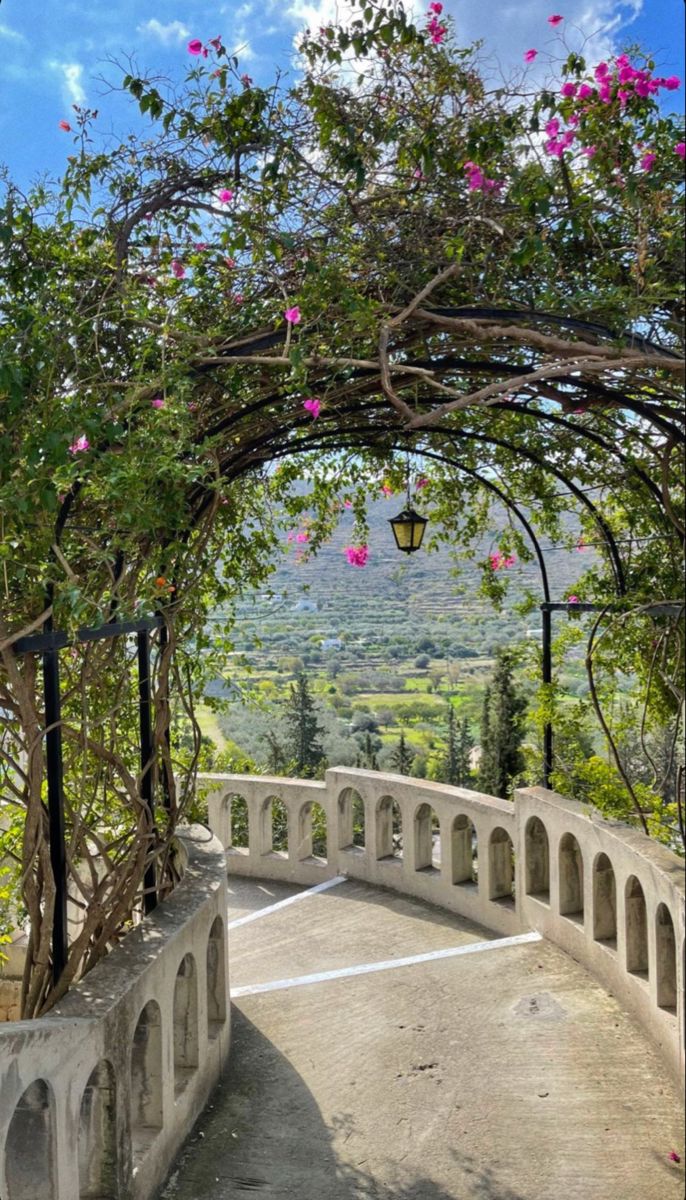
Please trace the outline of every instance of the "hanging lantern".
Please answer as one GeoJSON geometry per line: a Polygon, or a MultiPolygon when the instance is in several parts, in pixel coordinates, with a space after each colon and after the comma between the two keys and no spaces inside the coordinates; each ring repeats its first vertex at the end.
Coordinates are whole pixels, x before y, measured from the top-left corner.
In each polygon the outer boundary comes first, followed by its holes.
{"type": "Polygon", "coordinates": [[[425,528],[428,523],[427,519],[418,514],[409,504],[403,511],[390,521],[397,547],[401,551],[409,554],[418,550],[422,544],[425,528]]]}

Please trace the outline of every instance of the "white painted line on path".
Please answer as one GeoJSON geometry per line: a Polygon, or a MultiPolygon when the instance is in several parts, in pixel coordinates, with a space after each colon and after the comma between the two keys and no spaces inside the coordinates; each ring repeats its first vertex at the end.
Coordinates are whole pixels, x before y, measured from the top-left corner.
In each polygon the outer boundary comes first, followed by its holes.
{"type": "Polygon", "coordinates": [[[233,921],[228,923],[228,930],[241,926],[286,907],[305,898],[329,889],[347,880],[346,876],[337,876],[269,906],[259,909],[233,921]]]}
{"type": "Polygon", "coordinates": [[[231,989],[231,999],[239,997],[304,986],[343,978],[400,968],[426,962],[495,950],[517,945],[541,941],[543,936],[533,931],[528,933],[482,942],[471,943],[408,957],[365,964],[308,975],[231,989]]]}

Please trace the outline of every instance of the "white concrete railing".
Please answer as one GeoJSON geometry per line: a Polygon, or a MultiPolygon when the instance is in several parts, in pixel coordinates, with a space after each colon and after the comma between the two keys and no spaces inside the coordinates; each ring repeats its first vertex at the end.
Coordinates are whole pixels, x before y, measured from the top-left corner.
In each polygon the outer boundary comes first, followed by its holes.
{"type": "Polygon", "coordinates": [[[226,867],[221,847],[203,826],[193,826],[179,831],[184,873],[174,892],[104,959],[46,1017],[0,1026],[0,1195],[3,1200],[148,1200],[165,1177],[173,1158],[205,1104],[228,1056],[230,1024],[226,922],[226,867]]]}
{"type": "Polygon", "coordinates": [[[340,873],[422,898],[506,935],[536,929],[579,961],[632,1011],[662,1050],[671,1070],[679,1072],[684,1060],[683,968],[684,960],[684,865],[676,855],[622,823],[608,821],[584,806],[538,787],[518,790],[514,804],[465,789],[371,771],[335,768],[320,782],[258,776],[204,775],[198,782],[208,794],[209,825],[227,851],[229,873],[312,884],[340,873]],[[312,816],[314,804],[320,805],[326,819],[327,858],[312,856],[312,816]],[[273,850],[272,815],[277,804],[285,805],[288,825],[288,852],[273,850]],[[249,846],[233,845],[231,813],[238,806],[247,807],[249,846]],[[364,818],[364,845],[353,845],[353,811],[364,818]],[[402,828],[402,850],[393,840],[394,813],[402,828]]]}

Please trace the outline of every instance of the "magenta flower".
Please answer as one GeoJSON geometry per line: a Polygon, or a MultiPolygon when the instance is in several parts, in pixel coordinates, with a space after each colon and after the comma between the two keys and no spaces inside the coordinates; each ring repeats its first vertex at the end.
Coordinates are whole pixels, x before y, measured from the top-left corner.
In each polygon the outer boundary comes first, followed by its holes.
{"type": "Polygon", "coordinates": [[[344,508],[349,509],[353,508],[352,507],[352,501],[349,499],[345,499],[343,503],[344,503],[344,508]]]}
{"type": "Polygon", "coordinates": [[[208,248],[208,244],[203,242],[199,242],[194,244],[194,249],[198,252],[203,252],[208,248]]]}
{"type": "Polygon", "coordinates": [[[648,173],[652,170],[657,160],[657,153],[650,151],[641,156],[640,165],[643,172],[648,173]]]}
{"type": "Polygon", "coordinates": [[[528,63],[533,62],[536,58],[538,54],[537,50],[532,48],[528,50],[524,53],[524,60],[528,63]]]}
{"type": "Polygon", "coordinates": [[[351,546],[345,547],[345,552],[348,563],[353,566],[362,568],[367,564],[369,553],[368,547],[365,543],[357,547],[351,546]]]}
{"type": "Polygon", "coordinates": [[[65,120],[60,120],[58,124],[59,129],[65,132],[71,132],[72,128],[69,123],[65,120]]]}
{"type": "Polygon", "coordinates": [[[79,453],[88,451],[90,448],[90,444],[87,437],[84,435],[80,435],[68,448],[69,453],[73,455],[79,453]]]}
{"type": "Polygon", "coordinates": [[[203,50],[203,43],[198,39],[192,39],[187,46],[188,53],[194,56],[202,55],[203,50]]]}
{"type": "Polygon", "coordinates": [[[560,126],[560,122],[556,117],[547,122],[544,128],[549,137],[556,137],[559,132],[560,126]]]}
{"type": "Polygon", "coordinates": [[[309,540],[309,533],[306,531],[301,531],[296,534],[295,540],[299,544],[306,544],[309,540]]]}
{"type": "Polygon", "coordinates": [[[154,397],[151,401],[151,406],[156,409],[160,409],[164,407],[165,403],[164,398],[160,395],[154,397]]]}
{"type": "Polygon", "coordinates": [[[438,1],[440,0],[433,0],[429,5],[429,11],[437,15],[441,14],[443,10],[443,4],[438,1]]]}
{"type": "Polygon", "coordinates": [[[294,306],[285,310],[284,314],[285,320],[290,324],[295,325],[301,322],[301,312],[298,306],[294,306]]]}
{"type": "Polygon", "coordinates": [[[229,189],[224,188],[219,192],[218,197],[219,202],[223,204],[228,203],[233,199],[234,193],[229,189]]]}
{"type": "Polygon", "coordinates": [[[594,94],[594,90],[588,83],[582,83],[579,88],[577,95],[578,99],[582,100],[591,98],[594,94]]]}
{"type": "Polygon", "coordinates": [[[418,166],[413,173],[413,178],[420,181],[426,179],[423,173],[418,166]]]}
{"type": "Polygon", "coordinates": [[[311,414],[313,420],[315,420],[319,417],[321,409],[321,401],[316,396],[303,401],[303,408],[311,414]]]}
{"type": "Polygon", "coordinates": [[[287,539],[286,539],[288,543],[292,543],[294,541],[295,535],[293,531],[289,531],[287,535],[287,539]]]}
{"type": "Polygon", "coordinates": [[[447,33],[447,27],[442,25],[438,20],[436,15],[433,15],[427,27],[432,43],[439,46],[443,41],[447,33]]]}
{"type": "Polygon", "coordinates": [[[244,303],[244,298],[242,294],[236,293],[238,294],[234,294],[232,298],[234,303],[239,306],[244,303]]]}
{"type": "Polygon", "coordinates": [[[683,159],[685,158],[686,154],[686,143],[680,142],[675,145],[674,149],[674,153],[683,159]]]}
{"type": "Polygon", "coordinates": [[[425,477],[421,477],[416,480],[415,485],[415,490],[419,491],[428,486],[429,480],[425,477]]]}
{"type": "Polygon", "coordinates": [[[669,1156],[669,1160],[676,1163],[680,1163],[681,1159],[677,1152],[671,1150],[669,1156]]]}
{"type": "Polygon", "coordinates": [[[217,36],[217,37],[209,40],[209,44],[218,52],[222,47],[222,43],[221,36],[217,36]]]}
{"type": "Polygon", "coordinates": [[[553,27],[558,26],[564,19],[563,15],[558,14],[554,14],[547,18],[547,23],[553,27]]]}
{"type": "Polygon", "coordinates": [[[568,596],[567,602],[571,604],[576,604],[580,603],[579,597],[574,594],[568,596]]]}
{"type": "Polygon", "coordinates": [[[248,74],[244,74],[240,76],[240,81],[243,86],[247,88],[252,86],[253,80],[248,74]]]}
{"type": "Polygon", "coordinates": [[[586,156],[589,160],[595,156],[597,152],[597,147],[594,145],[588,145],[590,146],[583,147],[581,152],[586,156]]]}
{"type": "Polygon", "coordinates": [[[516,557],[512,555],[506,555],[502,552],[494,552],[489,555],[490,564],[493,571],[497,571],[501,569],[506,569],[512,566],[516,563],[516,557]]]}
{"type": "Polygon", "coordinates": [[[393,489],[388,483],[384,482],[380,484],[380,489],[385,498],[388,498],[393,495],[393,489]]]}
{"type": "Polygon", "coordinates": [[[561,89],[561,93],[564,97],[571,98],[577,95],[577,84],[571,81],[569,81],[564,83],[561,89]]]}
{"type": "Polygon", "coordinates": [[[607,63],[603,61],[596,66],[594,73],[595,78],[599,83],[608,77],[609,73],[609,68],[607,63]]]}
{"type": "Polygon", "coordinates": [[[185,278],[186,272],[184,265],[178,260],[174,259],[171,264],[171,268],[172,274],[178,279],[185,278]]]}
{"type": "Polygon", "coordinates": [[[678,90],[681,85],[681,81],[679,77],[675,76],[671,76],[663,80],[663,86],[668,90],[678,90]]]}

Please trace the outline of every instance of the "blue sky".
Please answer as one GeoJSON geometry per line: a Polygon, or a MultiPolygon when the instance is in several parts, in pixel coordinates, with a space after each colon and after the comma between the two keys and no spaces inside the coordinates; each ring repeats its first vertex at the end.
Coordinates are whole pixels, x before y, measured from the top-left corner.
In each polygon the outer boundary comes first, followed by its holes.
{"type": "MultiPolygon", "coordinates": [[[[206,39],[220,33],[229,48],[239,47],[243,69],[260,82],[270,81],[275,64],[287,65],[298,29],[326,24],[337,12],[350,13],[349,0],[240,0],[239,4],[202,0],[2,0],[0,7],[0,161],[22,187],[41,174],[58,175],[71,148],[69,135],[59,131],[58,120],[69,118],[73,102],[100,109],[100,129],[124,132],[133,120],[118,97],[107,94],[101,76],[114,80],[117,70],[106,60],[133,54],[142,72],[147,70],[180,78],[188,63],[186,44],[191,36],[206,39]]],[[[508,70],[521,65],[523,49],[553,47],[546,17],[556,11],[565,15],[564,27],[572,45],[580,38],[575,26],[597,35],[589,57],[635,41],[651,48],[663,73],[683,76],[684,0],[547,0],[446,0],[445,9],[454,17],[461,41],[482,38],[494,69],[508,70]]],[[[426,5],[415,0],[405,0],[421,14],[426,5]]],[[[682,104],[682,93],[669,93],[670,103],[682,104]]]]}

